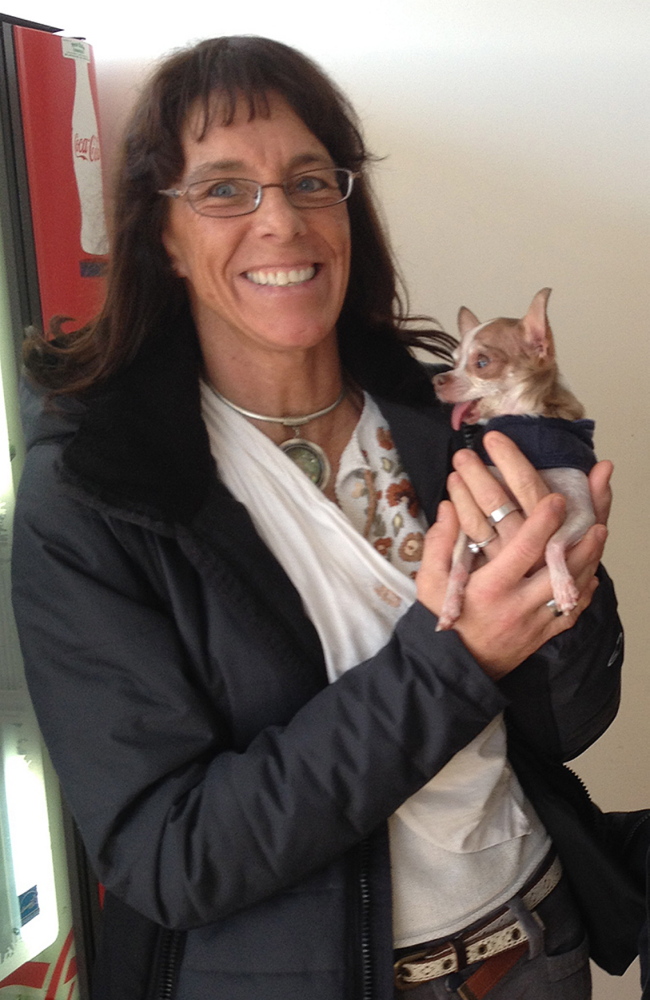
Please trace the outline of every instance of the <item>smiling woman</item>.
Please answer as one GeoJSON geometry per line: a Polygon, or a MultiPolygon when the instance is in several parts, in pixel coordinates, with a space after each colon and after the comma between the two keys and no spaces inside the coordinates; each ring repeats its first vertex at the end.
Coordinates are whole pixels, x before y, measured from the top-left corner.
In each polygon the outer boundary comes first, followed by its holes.
{"type": "MultiPolygon", "coordinates": [[[[208,130],[199,131],[191,118],[183,136],[185,176],[193,186],[199,176],[212,175],[208,192],[224,192],[238,203],[238,211],[224,219],[202,211],[203,203],[187,198],[173,200],[162,239],[176,274],[185,279],[209,382],[236,403],[251,409],[266,391],[268,413],[302,413],[324,406],[341,388],[337,359],[336,324],[343,305],[349,278],[350,232],[347,208],[335,183],[336,196],[322,199],[323,187],[316,184],[316,194],[296,198],[295,173],[303,180],[314,177],[310,192],[321,174],[304,173],[305,166],[333,168],[328,152],[281,97],[271,93],[265,115],[251,119],[247,103],[241,98],[228,125],[221,124],[217,113],[208,130]],[[233,182],[224,171],[255,178],[260,195],[246,208],[233,182]],[[281,377],[289,363],[295,371],[289,386],[281,377]]],[[[356,409],[350,404],[346,438],[356,421],[356,409]]]]}
{"type": "MultiPolygon", "coordinates": [[[[569,617],[552,616],[548,571],[536,567],[564,511],[512,443],[496,434],[493,458],[527,517],[511,514],[468,583],[464,610],[452,632],[435,630],[460,520],[503,506],[508,496],[472,452],[454,460],[466,488],[456,507],[443,499],[454,451],[463,444],[409,345],[418,344],[449,360],[452,339],[436,329],[415,330],[399,297],[390,248],[378,222],[366,176],[367,153],[350,104],[320,69],[297,51],[266,38],[211,39],[173,56],[155,71],[126,130],[114,201],[113,246],[106,303],[98,320],[72,336],[28,342],[30,446],[17,507],[14,549],[14,602],[28,677],[43,734],[106,895],[102,948],[93,982],[93,1000],[388,1000],[408,988],[414,1000],[462,994],[510,997],[585,1000],[590,988],[584,926],[551,846],[556,827],[576,844],[575,809],[559,806],[548,829],[536,811],[547,773],[598,737],[616,711],[621,653],[613,588],[599,564],[606,531],[597,524],[569,554],[580,600],[569,617]],[[519,776],[507,757],[518,750],[519,776]]],[[[591,474],[595,507],[605,513],[609,496],[606,462],[591,474]]]]}

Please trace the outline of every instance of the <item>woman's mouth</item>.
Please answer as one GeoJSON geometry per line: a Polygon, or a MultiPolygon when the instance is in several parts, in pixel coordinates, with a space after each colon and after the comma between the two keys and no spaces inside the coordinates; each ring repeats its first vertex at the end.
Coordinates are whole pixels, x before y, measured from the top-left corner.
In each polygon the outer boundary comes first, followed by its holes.
{"type": "Polygon", "coordinates": [[[312,266],[292,269],[281,269],[270,271],[249,271],[245,272],[245,277],[254,284],[281,287],[301,284],[312,279],[316,273],[316,266],[312,266]]]}

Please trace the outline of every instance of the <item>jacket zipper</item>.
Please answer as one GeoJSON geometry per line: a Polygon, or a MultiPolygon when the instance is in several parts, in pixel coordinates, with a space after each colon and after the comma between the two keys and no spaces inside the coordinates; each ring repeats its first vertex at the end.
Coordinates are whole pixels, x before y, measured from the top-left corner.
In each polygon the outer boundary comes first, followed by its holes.
{"type": "MultiPolygon", "coordinates": [[[[361,1000],[373,1000],[373,977],[370,940],[370,887],[369,868],[370,846],[367,840],[360,845],[359,889],[361,916],[361,1000]]],[[[165,930],[163,934],[159,952],[159,976],[154,1000],[173,1000],[175,987],[180,964],[184,936],[182,932],[165,930]]]]}
{"type": "Polygon", "coordinates": [[[580,786],[582,790],[591,804],[593,803],[590,793],[585,783],[581,777],[571,768],[564,762],[563,765],[569,773],[570,773],[580,786]]]}
{"type": "Polygon", "coordinates": [[[372,1000],[373,990],[373,977],[370,940],[370,889],[369,868],[370,846],[367,839],[360,844],[360,864],[359,879],[361,918],[361,1000],[372,1000]]]}
{"type": "Polygon", "coordinates": [[[184,933],[177,931],[165,930],[160,945],[158,966],[159,970],[158,982],[154,1000],[173,1000],[182,951],[182,947],[184,939],[184,933]]]}
{"type": "MultiPolygon", "coordinates": [[[[621,851],[624,852],[628,849],[636,834],[640,826],[646,823],[650,817],[650,809],[639,810],[640,814],[635,823],[627,832],[621,846],[621,851]]],[[[567,765],[563,764],[566,769],[576,780],[581,787],[589,802],[594,805],[592,798],[588,789],[582,778],[567,765]]]]}

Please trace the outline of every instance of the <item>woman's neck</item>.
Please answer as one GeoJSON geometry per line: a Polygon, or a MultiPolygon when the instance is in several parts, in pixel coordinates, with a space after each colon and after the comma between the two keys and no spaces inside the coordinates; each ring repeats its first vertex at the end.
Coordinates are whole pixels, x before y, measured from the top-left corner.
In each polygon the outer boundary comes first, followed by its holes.
{"type": "Polygon", "coordinates": [[[249,411],[248,419],[275,444],[280,445],[297,436],[312,442],[324,451],[331,467],[330,479],[322,492],[335,502],[334,486],[341,456],[357,424],[362,408],[362,395],[357,388],[347,382],[339,362],[338,353],[311,352],[275,352],[257,356],[255,365],[242,363],[231,358],[230,363],[209,365],[206,358],[204,377],[228,403],[249,411]],[[295,429],[291,425],[255,419],[254,414],[266,417],[305,417],[330,407],[329,411],[295,429]]]}
{"type": "Polygon", "coordinates": [[[329,340],[306,350],[243,349],[228,353],[215,349],[204,351],[204,372],[207,381],[229,401],[250,411],[272,417],[291,416],[299,417],[325,408],[336,400],[344,387],[344,381],[335,340],[329,340]]]}

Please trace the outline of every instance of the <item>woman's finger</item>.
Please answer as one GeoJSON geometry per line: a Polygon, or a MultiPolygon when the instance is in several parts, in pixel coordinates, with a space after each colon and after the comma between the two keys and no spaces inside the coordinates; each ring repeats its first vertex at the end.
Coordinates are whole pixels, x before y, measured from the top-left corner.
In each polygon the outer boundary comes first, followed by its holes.
{"type": "Polygon", "coordinates": [[[516,498],[526,515],[530,514],[540,499],[548,493],[549,489],[538,472],[509,437],[499,432],[491,431],[483,438],[483,443],[492,461],[502,477],[510,493],[516,498]]]}
{"type": "Polygon", "coordinates": [[[490,524],[485,515],[476,502],[461,476],[456,473],[451,473],[447,482],[448,492],[460,522],[461,530],[473,541],[479,543],[488,543],[482,549],[485,556],[490,559],[499,549],[499,535],[492,524],[490,524]]]}
{"type": "Polygon", "coordinates": [[[495,581],[507,591],[515,586],[519,580],[528,576],[543,558],[546,545],[551,537],[558,529],[563,521],[566,508],[564,498],[558,494],[550,494],[541,499],[528,518],[523,521],[519,530],[491,562],[489,568],[493,573],[495,581]]]}
{"type": "Polygon", "coordinates": [[[511,498],[504,486],[493,474],[476,453],[470,450],[464,449],[455,453],[453,460],[454,468],[463,481],[480,510],[486,516],[500,507],[511,498]]]}
{"type": "MultiPolygon", "coordinates": [[[[582,609],[581,601],[584,594],[592,591],[596,572],[601,559],[607,535],[607,529],[600,524],[591,528],[577,545],[567,553],[567,566],[573,578],[580,597],[578,604],[578,611],[573,620],[577,617],[582,609]]],[[[553,597],[549,571],[544,565],[529,576],[526,585],[526,597],[532,607],[547,608],[548,601],[553,597]]]]}
{"type": "Polygon", "coordinates": [[[418,598],[430,610],[438,614],[447,585],[453,550],[461,528],[453,504],[449,501],[443,501],[438,508],[436,520],[425,535],[421,566],[416,578],[416,583],[418,598]]]}
{"type": "Polygon", "coordinates": [[[502,483],[474,452],[463,450],[454,455],[454,465],[458,471],[450,476],[448,487],[452,499],[457,507],[463,529],[474,541],[481,541],[492,536],[496,544],[488,546],[489,551],[485,552],[486,558],[491,558],[501,548],[496,543],[497,536],[506,542],[515,534],[521,524],[520,506],[505,489],[502,483]],[[498,521],[492,521],[491,514],[500,515],[498,521]]]}

